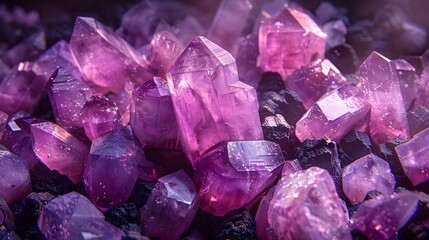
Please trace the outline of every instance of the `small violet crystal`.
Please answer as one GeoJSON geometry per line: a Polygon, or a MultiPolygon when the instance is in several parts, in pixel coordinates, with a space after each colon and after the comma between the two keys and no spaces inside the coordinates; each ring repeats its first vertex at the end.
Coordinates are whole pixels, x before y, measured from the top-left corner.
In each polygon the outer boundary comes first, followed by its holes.
{"type": "Polygon", "coordinates": [[[18,156],[11,153],[7,151],[1,150],[0,153],[0,170],[2,173],[2,180],[0,183],[0,196],[3,197],[8,204],[12,203],[14,201],[24,199],[27,195],[31,193],[31,187],[30,176],[28,166],[26,161],[18,156]]]}

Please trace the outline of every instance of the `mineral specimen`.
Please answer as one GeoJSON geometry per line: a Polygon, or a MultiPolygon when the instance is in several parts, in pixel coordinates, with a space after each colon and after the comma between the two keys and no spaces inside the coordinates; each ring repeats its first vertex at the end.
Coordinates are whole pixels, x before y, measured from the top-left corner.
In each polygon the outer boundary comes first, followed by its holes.
{"type": "Polygon", "coordinates": [[[217,144],[205,152],[198,160],[195,168],[194,181],[199,191],[201,199],[200,207],[205,210],[216,216],[221,216],[232,210],[247,206],[267,188],[272,185],[280,172],[284,161],[281,150],[278,144],[266,141],[224,141],[217,144]]]}
{"type": "Polygon", "coordinates": [[[256,92],[253,88],[239,81],[237,74],[237,70],[234,58],[226,51],[204,37],[198,36],[193,40],[179,57],[168,72],[168,80],[173,104],[179,128],[179,134],[183,150],[187,155],[191,163],[195,165],[195,159],[213,145],[223,140],[255,140],[263,138],[261,126],[258,114],[258,106],[256,92]]]}
{"type": "Polygon", "coordinates": [[[199,199],[196,188],[191,180],[183,171],[180,171],[160,178],[152,191],[147,202],[141,211],[141,224],[145,235],[162,239],[179,239],[181,234],[187,230],[191,223],[197,211],[199,203],[199,199]]]}
{"type": "Polygon", "coordinates": [[[409,178],[414,186],[420,184],[429,180],[429,158],[426,157],[429,152],[428,144],[429,138],[429,128],[417,134],[411,139],[408,142],[398,145],[395,149],[398,156],[403,169],[408,178],[409,178]]]}
{"type": "Polygon", "coordinates": [[[296,124],[296,135],[300,141],[304,141],[306,139],[318,139],[326,136],[337,142],[351,130],[360,129],[364,127],[366,123],[366,118],[370,109],[370,105],[361,90],[355,87],[349,85],[345,85],[329,93],[316,102],[296,124]]]}
{"type": "Polygon", "coordinates": [[[407,118],[400,86],[400,79],[403,80],[397,65],[395,63],[376,52],[372,52],[359,68],[359,74],[362,79],[362,86],[366,97],[371,104],[370,122],[369,126],[372,140],[376,143],[381,143],[386,142],[400,136],[404,138],[409,138],[408,129],[407,118]]]}
{"type": "Polygon", "coordinates": [[[139,144],[137,139],[133,136],[130,126],[113,130],[93,140],[90,152],[85,165],[84,178],[85,187],[92,202],[101,209],[107,209],[115,205],[125,202],[130,195],[138,176],[138,166],[141,162],[146,161],[144,153],[139,144]]]}
{"type": "Polygon", "coordinates": [[[29,172],[27,162],[21,158],[7,151],[2,150],[0,153],[0,170],[2,173],[3,179],[0,183],[0,196],[9,204],[16,200],[20,200],[26,197],[31,191],[30,175],[29,172]]]}
{"type": "Polygon", "coordinates": [[[278,13],[270,18],[266,19],[259,27],[259,38],[258,36],[260,54],[258,58],[258,65],[265,71],[271,71],[280,73],[283,79],[293,71],[319,58],[323,58],[325,53],[325,41],[326,35],[308,15],[301,11],[288,7],[283,9],[278,13]]]}
{"type": "Polygon", "coordinates": [[[342,180],[344,192],[352,204],[356,205],[364,200],[365,196],[369,191],[376,190],[384,194],[388,195],[392,194],[395,186],[395,180],[388,163],[374,154],[369,154],[355,161],[347,166],[343,170],[343,176],[342,180]]]}
{"type": "Polygon", "coordinates": [[[105,221],[104,216],[87,198],[75,192],[72,192],[65,195],[57,197],[44,206],[41,214],[38,220],[38,226],[43,234],[48,240],[59,239],[77,239],[75,240],[93,239],[120,240],[125,234],[120,230],[106,221],[105,221]]]}
{"type": "Polygon", "coordinates": [[[37,123],[37,122],[30,125],[32,140],[32,144],[34,152],[41,161],[52,170],[56,170],[61,173],[66,175],[75,183],[81,181],[84,168],[84,161],[86,158],[89,151],[87,146],[62,128],[55,124],[50,122],[45,122],[37,123]]]}

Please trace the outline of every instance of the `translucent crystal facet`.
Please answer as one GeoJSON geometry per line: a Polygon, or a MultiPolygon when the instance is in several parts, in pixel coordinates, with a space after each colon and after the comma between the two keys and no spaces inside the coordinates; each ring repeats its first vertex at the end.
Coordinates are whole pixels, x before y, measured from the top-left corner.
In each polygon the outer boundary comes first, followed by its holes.
{"type": "Polygon", "coordinates": [[[221,216],[232,210],[240,208],[252,203],[252,201],[268,187],[273,184],[277,176],[281,171],[281,167],[284,161],[281,149],[279,145],[274,143],[261,140],[263,141],[239,141],[221,142],[208,150],[198,159],[194,176],[194,181],[200,190],[199,194],[202,200],[200,207],[214,215],[221,216]]]}
{"type": "Polygon", "coordinates": [[[404,104],[405,109],[409,109],[412,105],[414,100],[415,100],[418,89],[420,79],[416,73],[416,69],[412,65],[406,61],[402,59],[398,59],[392,61],[398,74],[402,96],[404,104]]]}
{"type": "Polygon", "coordinates": [[[190,178],[186,175],[184,171],[179,171],[158,179],[157,183],[152,191],[146,204],[141,210],[142,227],[145,235],[158,238],[163,240],[172,239],[179,239],[181,234],[187,230],[191,223],[198,209],[199,200],[196,189],[190,178]]]}
{"type": "Polygon", "coordinates": [[[133,135],[130,127],[124,127],[124,128],[113,130],[93,140],[90,152],[85,165],[84,179],[85,187],[92,202],[98,207],[102,209],[107,209],[115,205],[125,202],[130,195],[139,173],[139,167],[146,159],[144,153],[137,140],[133,135]]]}
{"type": "Polygon", "coordinates": [[[429,148],[428,144],[429,140],[429,128],[428,128],[417,134],[411,139],[408,142],[398,145],[395,149],[398,156],[403,169],[408,178],[410,179],[413,185],[417,185],[427,181],[429,181],[429,148]]]}
{"type": "Polygon", "coordinates": [[[260,54],[258,58],[258,64],[263,70],[277,72],[284,78],[292,72],[318,58],[323,58],[325,53],[325,41],[326,35],[311,18],[311,17],[300,11],[292,8],[285,8],[278,13],[270,18],[266,19],[259,27],[259,46],[260,54]]]}
{"type": "Polygon", "coordinates": [[[76,128],[82,127],[81,114],[81,110],[86,102],[92,95],[91,89],[79,79],[75,77],[65,69],[60,68],[53,77],[50,83],[48,92],[56,122],[60,126],[68,130],[76,128]]]}
{"type": "Polygon", "coordinates": [[[3,197],[8,204],[12,203],[14,201],[24,199],[27,195],[31,193],[31,187],[30,176],[28,166],[26,161],[18,156],[11,153],[7,151],[0,151],[0,170],[2,173],[2,180],[0,183],[0,196],[3,197]]]}
{"type": "Polygon", "coordinates": [[[168,86],[166,81],[160,78],[154,76],[153,80],[147,82],[135,89],[132,96],[131,115],[131,126],[135,135],[140,141],[143,147],[171,149],[179,149],[180,147],[177,123],[168,86]]]}
{"type": "Polygon", "coordinates": [[[62,174],[66,175],[75,183],[81,181],[84,168],[84,161],[86,158],[89,151],[87,146],[62,128],[55,124],[50,122],[46,122],[36,123],[38,122],[31,124],[32,145],[34,152],[37,156],[46,166],[52,170],[56,170],[62,174]]]}
{"type": "Polygon", "coordinates": [[[406,223],[415,212],[418,202],[417,194],[406,191],[390,195],[384,195],[368,201],[363,202],[352,216],[351,221],[353,229],[359,230],[361,232],[370,239],[392,239],[400,228],[402,226],[406,223]]]}
{"type": "Polygon", "coordinates": [[[350,233],[348,227],[348,220],[347,211],[344,212],[341,200],[338,196],[332,179],[328,172],[322,169],[313,166],[312,168],[282,177],[275,189],[274,193],[267,212],[267,223],[271,231],[267,232],[267,239],[351,239],[350,233]],[[327,211],[320,210],[325,208],[327,211]]]}
{"type": "Polygon", "coordinates": [[[146,68],[146,64],[142,58],[134,48],[130,46],[127,42],[108,29],[108,28],[92,18],[86,17],[77,17],[72,35],[70,41],[70,48],[74,57],[75,58],[87,84],[91,87],[98,93],[106,93],[110,91],[117,93],[123,88],[126,81],[139,82],[145,82],[150,75],[146,68]]]}
{"type": "Polygon", "coordinates": [[[362,64],[359,69],[359,74],[362,79],[362,86],[367,99],[371,104],[370,132],[372,140],[377,143],[381,143],[386,142],[400,136],[404,138],[408,138],[408,127],[406,113],[404,106],[399,79],[400,79],[398,68],[393,62],[376,52],[373,52],[362,64]]]}
{"type": "Polygon", "coordinates": [[[328,91],[337,88],[342,85],[345,84],[346,80],[344,76],[340,72],[328,59],[323,60],[319,59],[307,65],[302,67],[293,72],[290,76],[287,77],[285,81],[286,87],[296,92],[301,98],[304,105],[307,110],[328,91]]]}
{"type": "Polygon", "coordinates": [[[256,92],[253,88],[239,81],[237,74],[237,70],[234,58],[226,51],[204,37],[196,37],[178,58],[169,71],[168,78],[172,100],[178,124],[181,143],[183,150],[193,164],[195,159],[210,147],[222,140],[245,140],[264,139],[258,114],[258,106],[256,92]]]}
{"type": "Polygon", "coordinates": [[[345,85],[329,93],[316,102],[304,115],[296,124],[296,135],[300,141],[304,141],[306,139],[319,139],[326,136],[337,142],[350,131],[364,127],[367,122],[367,115],[370,109],[370,105],[361,90],[356,87],[348,85],[345,85]]]}
{"type": "Polygon", "coordinates": [[[81,118],[82,124],[84,128],[86,136],[91,140],[95,139],[99,136],[114,129],[120,128],[122,125],[122,121],[119,109],[115,103],[107,98],[102,96],[92,96],[90,100],[86,102],[81,111],[81,118]]]}
{"type": "Polygon", "coordinates": [[[351,163],[343,169],[343,176],[342,180],[344,192],[352,204],[356,205],[364,200],[366,195],[370,191],[375,190],[383,194],[389,195],[393,193],[395,185],[395,180],[393,175],[391,172],[388,162],[373,154],[369,154],[351,163]]]}
{"type": "Polygon", "coordinates": [[[75,192],[71,192],[67,194],[57,197],[44,206],[38,221],[38,226],[41,232],[48,240],[59,239],[81,240],[88,239],[96,239],[119,240],[126,236],[123,232],[105,220],[103,214],[85,197],[75,192]]]}

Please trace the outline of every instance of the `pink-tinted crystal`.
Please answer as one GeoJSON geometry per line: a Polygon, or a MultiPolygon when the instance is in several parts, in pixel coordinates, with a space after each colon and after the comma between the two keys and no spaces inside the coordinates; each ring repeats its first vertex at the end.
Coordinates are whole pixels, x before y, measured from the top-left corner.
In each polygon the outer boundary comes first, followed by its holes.
{"type": "Polygon", "coordinates": [[[141,210],[141,224],[144,234],[151,237],[155,237],[163,240],[166,239],[179,239],[181,234],[187,230],[191,223],[198,209],[199,200],[196,189],[191,179],[186,175],[184,171],[180,171],[160,178],[152,191],[146,204],[141,210]]]}
{"type": "Polygon", "coordinates": [[[0,110],[9,114],[13,114],[19,111],[31,112],[43,95],[44,91],[47,81],[44,77],[38,76],[33,72],[31,63],[25,62],[17,65],[11,72],[0,84],[0,110]]]}
{"type": "Polygon", "coordinates": [[[102,209],[108,209],[115,205],[125,202],[130,195],[139,173],[138,166],[143,164],[146,159],[144,153],[139,144],[137,139],[133,135],[130,127],[124,127],[109,132],[93,140],[89,156],[86,161],[84,175],[84,183],[90,199],[96,206],[102,209]]]}
{"type": "Polygon", "coordinates": [[[71,53],[69,48],[69,44],[64,40],[60,40],[45,52],[35,61],[34,66],[34,72],[38,75],[45,77],[45,79],[49,79],[56,70],[61,67],[71,74],[76,77],[81,78],[81,74],[71,53]]]}
{"type": "Polygon", "coordinates": [[[50,83],[48,92],[52,108],[55,118],[57,124],[66,129],[69,130],[82,127],[81,110],[86,102],[87,102],[92,95],[91,89],[79,79],[71,74],[66,69],[60,68],[53,77],[50,83]]]}
{"type": "Polygon", "coordinates": [[[404,138],[408,138],[408,127],[406,113],[404,106],[399,79],[401,78],[396,64],[395,63],[376,52],[372,52],[369,56],[359,68],[359,74],[362,80],[362,86],[367,99],[371,103],[370,124],[370,132],[372,140],[377,143],[383,143],[400,136],[404,138]]]}
{"type": "Polygon", "coordinates": [[[114,103],[115,103],[119,110],[121,117],[122,121],[122,125],[124,126],[128,125],[130,121],[131,99],[132,93],[135,88],[135,84],[128,82],[127,82],[122,90],[118,93],[114,94],[115,93],[110,93],[106,95],[105,96],[109,99],[114,103]]]}
{"type": "Polygon", "coordinates": [[[307,65],[302,67],[294,72],[288,77],[286,79],[285,83],[288,88],[296,92],[301,98],[304,105],[307,110],[328,91],[339,87],[340,86],[345,84],[346,80],[344,76],[340,72],[328,59],[323,60],[319,59],[307,65]]]}
{"type": "Polygon", "coordinates": [[[178,135],[178,128],[169,90],[166,81],[155,76],[151,81],[145,83],[133,91],[131,110],[131,126],[135,135],[140,141],[143,147],[173,149],[179,149],[180,145],[178,135]]]}
{"type": "Polygon", "coordinates": [[[332,91],[323,97],[312,106],[296,124],[296,135],[301,142],[307,139],[319,139],[327,136],[332,140],[337,142],[351,130],[362,128],[367,122],[367,116],[370,109],[370,105],[361,90],[356,87],[348,85],[345,85],[333,91],[332,91]]]}
{"type": "Polygon", "coordinates": [[[342,183],[344,192],[352,204],[356,205],[364,200],[366,195],[369,191],[376,190],[384,194],[389,195],[393,193],[395,185],[395,180],[393,175],[391,172],[388,162],[373,154],[369,154],[353,162],[344,168],[343,171],[342,183]]]}
{"type": "Polygon", "coordinates": [[[200,207],[214,215],[221,216],[232,210],[247,206],[268,187],[273,184],[281,169],[284,160],[280,146],[275,143],[262,140],[260,141],[224,141],[217,144],[208,150],[198,159],[194,176],[194,181],[198,188],[201,199],[200,207]]]}
{"type": "Polygon", "coordinates": [[[353,229],[359,230],[361,232],[370,239],[392,239],[400,228],[402,226],[406,223],[415,212],[418,202],[418,195],[414,193],[406,191],[390,195],[383,195],[371,200],[363,202],[352,216],[351,221],[353,229]]]}
{"type": "Polygon", "coordinates": [[[11,116],[6,126],[5,131],[1,139],[1,143],[9,149],[13,153],[17,155],[27,161],[29,169],[33,168],[39,161],[32,148],[31,138],[31,134],[23,129],[17,124],[16,120],[23,118],[28,118],[31,116],[23,112],[19,112],[11,116]]]}
{"type": "Polygon", "coordinates": [[[108,28],[92,18],[84,17],[77,17],[74,29],[70,41],[70,49],[75,58],[82,73],[83,73],[85,82],[97,92],[103,94],[111,91],[115,93],[119,92],[124,86],[126,81],[136,82],[141,83],[146,81],[150,76],[146,68],[146,64],[142,58],[134,48],[130,46],[127,42],[108,29],[108,28]]]}
{"type": "Polygon", "coordinates": [[[178,124],[181,143],[182,147],[192,164],[199,155],[215,144],[223,140],[246,140],[263,139],[262,131],[258,111],[258,105],[256,91],[251,87],[239,81],[237,74],[237,70],[234,58],[226,51],[204,37],[200,36],[195,38],[178,58],[169,71],[168,78],[172,100],[178,124]]]}
{"type": "Polygon", "coordinates": [[[414,137],[407,142],[400,145],[395,148],[396,152],[398,156],[403,169],[408,178],[410,179],[413,185],[417,185],[427,181],[429,181],[429,144],[428,146],[429,138],[429,128],[427,128],[414,136],[414,137]]]}
{"type": "Polygon", "coordinates": [[[249,0],[235,1],[226,0],[222,0],[207,34],[208,38],[223,48],[229,51],[233,50],[234,45],[241,35],[243,31],[248,18],[249,14],[253,7],[249,0]]]}
{"type": "Polygon", "coordinates": [[[89,151],[88,147],[58,125],[50,122],[43,122],[41,123],[35,123],[31,124],[32,145],[34,152],[37,156],[46,166],[52,170],[56,170],[59,172],[68,176],[72,182],[76,183],[82,180],[82,176],[84,168],[84,163],[89,151]]]}
{"type": "Polygon", "coordinates": [[[259,240],[265,240],[267,239],[267,233],[269,233],[268,235],[272,237],[272,231],[273,231],[268,224],[267,219],[267,215],[270,203],[273,197],[275,190],[275,186],[270,189],[266,195],[262,197],[260,202],[258,208],[257,212],[255,216],[256,226],[256,232],[259,240]]]}
{"type": "Polygon", "coordinates": [[[155,34],[148,48],[147,53],[147,59],[149,63],[150,68],[154,73],[154,75],[159,76],[165,78],[168,70],[174,62],[184,49],[183,45],[173,34],[168,31],[162,31],[155,34]]]}
{"type": "Polygon", "coordinates": [[[301,166],[298,160],[296,159],[292,159],[294,160],[286,160],[283,167],[282,171],[281,176],[285,176],[302,170],[301,166]]]}
{"type": "Polygon", "coordinates": [[[8,204],[12,203],[14,201],[24,199],[31,191],[31,187],[30,176],[28,166],[26,161],[18,156],[11,153],[7,151],[0,151],[0,170],[2,173],[2,181],[0,181],[0,196],[2,196],[8,204]]]}
{"type": "Polygon", "coordinates": [[[48,240],[61,239],[74,239],[78,240],[91,239],[121,240],[125,236],[123,232],[105,220],[103,214],[85,197],[75,192],[71,192],[65,195],[57,197],[44,206],[39,217],[37,225],[42,233],[48,240]]]}
{"type": "Polygon", "coordinates": [[[122,127],[122,121],[118,106],[106,97],[100,96],[92,96],[90,100],[86,102],[81,111],[81,116],[82,124],[84,128],[86,136],[91,140],[95,139],[99,136],[114,129],[122,127]]]}
{"type": "Polygon", "coordinates": [[[409,109],[412,105],[413,101],[415,100],[418,89],[419,83],[419,78],[414,67],[406,61],[402,59],[392,60],[398,75],[403,100],[405,109],[409,109]]]}
{"type": "Polygon", "coordinates": [[[268,227],[273,230],[266,232],[268,239],[351,239],[350,232],[348,228],[348,217],[342,206],[341,200],[338,196],[332,178],[327,171],[316,167],[305,170],[282,177],[275,189],[274,193],[267,212],[267,219],[268,227]]]}
{"type": "Polygon", "coordinates": [[[270,18],[266,19],[259,27],[259,48],[260,54],[258,60],[258,65],[266,71],[271,71],[280,73],[284,78],[295,70],[319,58],[323,58],[325,53],[325,41],[326,35],[308,15],[298,10],[289,7],[284,9],[270,18]]]}

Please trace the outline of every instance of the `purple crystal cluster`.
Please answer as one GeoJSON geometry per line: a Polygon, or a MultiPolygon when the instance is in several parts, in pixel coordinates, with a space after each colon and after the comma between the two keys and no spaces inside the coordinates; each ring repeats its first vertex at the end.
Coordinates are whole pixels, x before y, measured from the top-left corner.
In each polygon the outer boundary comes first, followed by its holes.
{"type": "MultiPolygon", "coordinates": [[[[427,32],[402,14],[400,8],[386,7],[374,14],[374,21],[349,19],[347,14],[352,8],[335,7],[330,1],[310,6],[282,0],[260,1],[196,1],[192,6],[180,1],[158,1],[144,0],[124,13],[116,29],[103,24],[107,19],[81,16],[66,30],[71,38],[52,41],[52,32],[43,32],[37,11],[28,13],[19,8],[12,12],[0,5],[0,169],[3,173],[0,185],[0,239],[216,239],[429,239],[429,89],[429,51],[420,56],[404,56],[423,52],[427,32]]],[[[60,17],[53,11],[53,19],[60,17]]],[[[119,13],[129,6],[122,6],[119,13]]]]}

